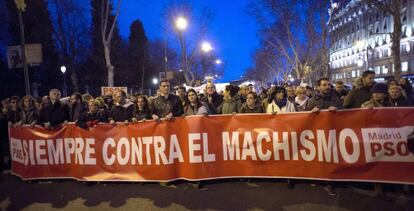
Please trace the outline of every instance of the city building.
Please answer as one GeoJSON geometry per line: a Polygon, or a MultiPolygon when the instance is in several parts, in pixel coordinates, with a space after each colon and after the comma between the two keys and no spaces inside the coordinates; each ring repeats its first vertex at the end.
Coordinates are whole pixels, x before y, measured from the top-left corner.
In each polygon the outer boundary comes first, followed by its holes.
{"type": "MultiPolygon", "coordinates": [[[[393,30],[393,20],[391,15],[381,11],[375,7],[366,5],[363,0],[351,0],[346,4],[340,5],[331,1],[329,26],[329,30],[331,41],[331,46],[329,50],[330,74],[332,81],[341,80],[348,84],[352,84],[353,80],[361,75],[367,69],[375,71],[377,81],[383,81],[393,77],[394,73],[393,62],[391,51],[391,38],[390,34],[393,30]]],[[[401,17],[402,25],[401,54],[401,76],[409,78],[413,83],[414,75],[414,37],[413,33],[414,19],[414,0],[401,0],[402,4],[402,13],[401,17]]]]}

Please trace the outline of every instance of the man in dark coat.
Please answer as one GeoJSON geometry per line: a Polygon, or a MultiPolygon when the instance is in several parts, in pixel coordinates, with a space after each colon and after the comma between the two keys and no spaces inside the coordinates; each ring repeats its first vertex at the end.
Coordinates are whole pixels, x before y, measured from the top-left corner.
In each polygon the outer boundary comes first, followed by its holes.
{"type": "Polygon", "coordinates": [[[364,71],[362,75],[362,87],[353,87],[353,88],[347,95],[344,100],[343,104],[344,108],[360,108],[362,104],[370,100],[371,96],[371,89],[375,82],[374,79],[375,75],[374,71],[367,70],[369,71],[364,71]]]}
{"type": "Polygon", "coordinates": [[[324,77],[325,78],[320,78],[317,82],[317,88],[318,90],[312,98],[308,100],[308,102],[306,106],[306,111],[318,112],[319,110],[326,109],[333,111],[337,110],[338,108],[342,108],[342,104],[341,104],[340,100],[330,88],[330,83],[329,79],[324,77]]]}
{"type": "Polygon", "coordinates": [[[19,105],[20,99],[18,96],[14,96],[10,98],[10,105],[8,109],[7,110],[7,119],[9,123],[14,124],[19,123],[21,119],[20,114],[20,109],[19,105]]]}
{"type": "Polygon", "coordinates": [[[75,122],[82,118],[86,115],[87,111],[86,106],[82,101],[82,95],[79,93],[73,93],[70,98],[69,113],[70,118],[69,119],[70,122],[75,122]]]}
{"type": "Polygon", "coordinates": [[[335,83],[335,87],[334,91],[336,95],[341,101],[342,104],[344,100],[344,99],[348,93],[348,91],[347,91],[343,82],[344,81],[336,81],[335,83]]]}
{"type": "MultiPolygon", "coordinates": [[[[324,78],[320,78],[317,82],[317,91],[311,99],[309,99],[306,108],[307,111],[311,111],[316,114],[318,114],[320,110],[324,109],[328,109],[330,111],[334,112],[341,108],[342,108],[342,104],[339,98],[335,95],[334,90],[331,90],[331,86],[330,83],[329,78],[323,77],[324,78]]],[[[336,195],[336,190],[335,185],[331,182],[327,182],[325,187],[324,190],[326,190],[331,196],[336,195]]]]}
{"type": "Polygon", "coordinates": [[[109,120],[111,124],[115,124],[115,122],[121,122],[128,123],[132,121],[133,114],[134,110],[134,105],[131,101],[127,100],[127,96],[126,92],[125,92],[121,90],[121,91],[116,92],[114,96],[114,101],[115,103],[110,112],[109,119],[109,120]]]}
{"type": "Polygon", "coordinates": [[[46,106],[42,108],[40,112],[39,123],[46,128],[48,128],[56,126],[63,123],[66,124],[69,120],[69,110],[68,105],[60,101],[61,93],[58,89],[52,89],[49,93],[51,104],[46,106]]]}
{"type": "Polygon", "coordinates": [[[182,115],[183,113],[183,106],[181,101],[179,97],[170,93],[170,84],[168,80],[164,79],[165,80],[161,80],[159,90],[160,91],[160,95],[155,98],[152,103],[153,103],[153,114],[152,118],[158,120],[156,119],[164,118],[168,120],[172,119],[172,117],[177,117],[182,115]]]}
{"type": "Polygon", "coordinates": [[[207,95],[200,100],[207,103],[208,103],[210,111],[215,114],[217,113],[217,109],[223,102],[223,97],[219,94],[217,92],[214,83],[210,82],[209,81],[206,85],[207,95]]]}

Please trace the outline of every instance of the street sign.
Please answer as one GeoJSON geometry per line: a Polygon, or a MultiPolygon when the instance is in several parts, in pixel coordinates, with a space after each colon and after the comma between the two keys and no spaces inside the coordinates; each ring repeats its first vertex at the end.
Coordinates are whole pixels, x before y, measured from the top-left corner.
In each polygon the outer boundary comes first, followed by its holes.
{"type": "Polygon", "coordinates": [[[114,95],[116,92],[121,91],[125,91],[123,92],[128,93],[127,91],[127,87],[101,87],[101,94],[102,96],[109,95],[114,95]]]}
{"type": "MultiPolygon", "coordinates": [[[[22,52],[21,45],[16,45],[18,46],[9,46],[7,50],[8,68],[11,69],[18,68],[22,68],[23,66],[22,52]]],[[[26,60],[27,64],[31,65],[35,65],[43,63],[42,62],[42,45],[40,44],[26,44],[25,46],[26,56],[26,60]]]]}

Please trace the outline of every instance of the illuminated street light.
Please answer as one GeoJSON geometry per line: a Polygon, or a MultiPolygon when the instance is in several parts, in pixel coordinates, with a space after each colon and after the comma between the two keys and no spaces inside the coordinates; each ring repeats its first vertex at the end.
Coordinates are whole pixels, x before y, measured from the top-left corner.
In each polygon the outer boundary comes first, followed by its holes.
{"type": "Polygon", "coordinates": [[[158,84],[158,79],[156,78],[154,78],[153,77],[152,82],[154,85],[158,84]]]}
{"type": "Polygon", "coordinates": [[[203,42],[201,46],[201,50],[204,52],[208,53],[209,52],[213,49],[210,43],[206,42],[203,42]]]}
{"type": "Polygon", "coordinates": [[[220,59],[218,59],[214,62],[219,65],[223,63],[222,62],[220,59]]]}
{"type": "Polygon", "coordinates": [[[66,67],[65,66],[61,66],[60,69],[63,75],[63,88],[62,92],[63,96],[65,96],[66,98],[67,94],[67,90],[66,79],[65,73],[66,71],[66,67]]]}
{"type": "Polygon", "coordinates": [[[186,19],[183,17],[178,17],[175,22],[176,28],[180,31],[182,31],[186,30],[187,26],[188,26],[188,22],[187,19],[186,19]]]}
{"type": "Polygon", "coordinates": [[[63,74],[65,74],[66,70],[66,67],[65,66],[61,66],[60,69],[63,74]]]}
{"type": "Polygon", "coordinates": [[[183,70],[181,69],[179,69],[179,72],[183,72],[183,70]]]}

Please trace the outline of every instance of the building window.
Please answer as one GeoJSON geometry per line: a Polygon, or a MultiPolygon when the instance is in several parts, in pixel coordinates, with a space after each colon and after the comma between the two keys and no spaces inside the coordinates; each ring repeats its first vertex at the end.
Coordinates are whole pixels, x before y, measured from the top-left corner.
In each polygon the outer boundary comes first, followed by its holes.
{"type": "Polygon", "coordinates": [[[356,71],[352,71],[352,78],[355,78],[356,76],[356,71]]]}
{"type": "Polygon", "coordinates": [[[407,72],[408,70],[408,62],[402,62],[401,64],[401,68],[402,72],[407,72]]]}
{"type": "Polygon", "coordinates": [[[384,74],[388,74],[388,68],[385,64],[382,68],[382,73],[384,74]]]}
{"type": "Polygon", "coordinates": [[[378,67],[374,67],[374,70],[376,75],[380,75],[381,74],[380,67],[381,66],[376,66],[378,67]]]}

